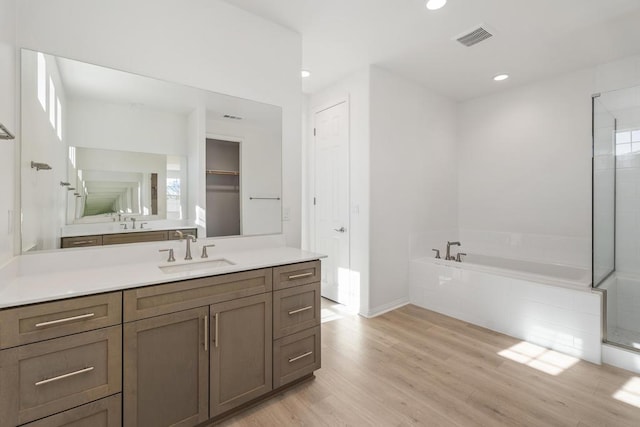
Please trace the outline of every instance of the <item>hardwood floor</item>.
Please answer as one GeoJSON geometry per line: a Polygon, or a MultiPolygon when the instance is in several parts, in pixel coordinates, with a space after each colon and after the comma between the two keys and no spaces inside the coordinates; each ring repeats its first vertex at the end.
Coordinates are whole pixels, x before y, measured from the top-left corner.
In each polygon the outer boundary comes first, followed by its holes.
{"type": "Polygon", "coordinates": [[[343,312],[339,305],[323,300],[322,349],[322,368],[316,374],[316,378],[223,422],[222,426],[399,426],[403,425],[516,426],[640,426],[640,375],[605,365],[599,366],[531,345],[510,337],[410,305],[370,320],[343,312]]]}

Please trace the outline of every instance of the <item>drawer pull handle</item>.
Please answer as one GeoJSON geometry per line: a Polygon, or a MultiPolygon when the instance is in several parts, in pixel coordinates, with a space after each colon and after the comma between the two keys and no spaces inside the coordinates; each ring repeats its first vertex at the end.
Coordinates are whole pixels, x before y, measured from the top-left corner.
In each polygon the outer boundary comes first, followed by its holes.
{"type": "Polygon", "coordinates": [[[95,367],[88,367],[77,371],[65,374],[55,377],[48,379],[43,380],[35,383],[36,386],[38,386],[53,382],[67,378],[77,375],[89,372],[95,369],[93,368],[95,367]]]}
{"type": "Polygon", "coordinates": [[[208,329],[208,324],[209,322],[208,315],[206,315],[205,314],[203,323],[204,325],[204,351],[207,352],[208,350],[208,343],[209,339],[208,334],[209,336],[208,329]]]}
{"type": "Polygon", "coordinates": [[[313,308],[313,306],[308,306],[306,307],[294,310],[288,312],[288,316],[289,314],[290,316],[295,314],[309,310],[313,308]]]}
{"type": "Polygon", "coordinates": [[[72,245],[78,245],[89,244],[96,243],[96,240],[81,240],[83,241],[78,241],[72,242],[72,245]]]}
{"type": "Polygon", "coordinates": [[[219,346],[219,313],[216,313],[215,318],[215,347],[218,348],[219,346]]]}
{"type": "Polygon", "coordinates": [[[42,327],[49,326],[57,324],[69,322],[77,320],[86,319],[90,318],[95,316],[95,313],[87,313],[89,314],[85,314],[66,318],[50,321],[39,323],[36,324],[35,327],[42,327]]]}
{"type": "Polygon", "coordinates": [[[306,273],[300,274],[288,276],[288,280],[292,280],[301,278],[313,276],[314,274],[313,272],[310,272],[306,273]]]}
{"type": "Polygon", "coordinates": [[[288,362],[291,363],[311,355],[313,354],[313,351],[310,351],[303,354],[293,358],[288,359],[288,362]]]}

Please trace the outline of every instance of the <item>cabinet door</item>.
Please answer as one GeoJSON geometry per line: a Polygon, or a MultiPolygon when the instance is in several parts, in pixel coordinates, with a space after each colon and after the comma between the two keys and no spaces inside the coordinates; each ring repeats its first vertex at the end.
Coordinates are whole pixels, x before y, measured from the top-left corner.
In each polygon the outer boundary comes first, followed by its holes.
{"type": "Polygon", "coordinates": [[[124,325],[124,425],[133,427],[154,426],[192,426],[208,419],[208,389],[209,373],[208,346],[209,306],[193,309],[142,320],[124,325]]]}
{"type": "Polygon", "coordinates": [[[212,417],[223,413],[270,391],[272,386],[272,294],[268,293],[217,304],[211,306],[211,334],[212,338],[211,355],[211,397],[210,408],[212,417]]]}

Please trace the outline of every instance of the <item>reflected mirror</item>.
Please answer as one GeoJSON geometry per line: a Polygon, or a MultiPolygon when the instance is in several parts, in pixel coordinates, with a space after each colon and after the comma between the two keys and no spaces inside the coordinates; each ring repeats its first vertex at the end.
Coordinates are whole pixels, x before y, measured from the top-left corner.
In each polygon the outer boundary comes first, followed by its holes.
{"type": "Polygon", "coordinates": [[[279,107],[210,92],[29,50],[22,50],[21,77],[22,137],[21,170],[22,252],[62,248],[64,239],[75,239],[74,244],[93,245],[103,241],[118,241],[113,235],[130,234],[120,242],[170,239],[173,229],[197,229],[198,237],[269,234],[281,232],[281,163],[282,113],[279,107]]]}

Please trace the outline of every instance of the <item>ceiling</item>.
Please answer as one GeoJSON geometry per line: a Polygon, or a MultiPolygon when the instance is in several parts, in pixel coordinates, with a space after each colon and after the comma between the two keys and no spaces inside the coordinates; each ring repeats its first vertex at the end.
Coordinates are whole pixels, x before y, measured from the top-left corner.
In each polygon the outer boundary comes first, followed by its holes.
{"type": "Polygon", "coordinates": [[[449,0],[445,7],[437,11],[428,11],[423,0],[224,0],[229,3],[300,33],[303,47],[303,68],[310,70],[313,76],[303,80],[303,92],[313,93],[356,70],[371,64],[380,66],[457,100],[465,100],[566,72],[591,66],[640,52],[640,0],[449,0]],[[473,47],[462,46],[451,39],[482,23],[495,31],[494,37],[473,47]],[[492,81],[493,75],[508,72],[512,78],[500,83],[492,81]]]}

